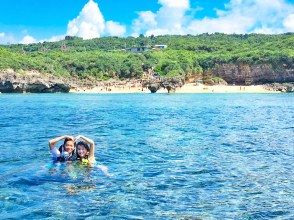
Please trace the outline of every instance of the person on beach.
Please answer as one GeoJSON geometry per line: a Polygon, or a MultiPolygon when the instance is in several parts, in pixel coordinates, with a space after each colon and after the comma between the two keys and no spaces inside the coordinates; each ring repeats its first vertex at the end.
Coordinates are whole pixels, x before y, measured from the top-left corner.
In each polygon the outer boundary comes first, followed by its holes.
{"type": "Polygon", "coordinates": [[[73,136],[65,135],[64,136],[60,136],[50,140],[49,143],[50,152],[51,152],[54,162],[59,162],[72,161],[76,160],[75,147],[75,139],[73,136]],[[57,143],[62,140],[63,140],[63,144],[58,148],[56,146],[57,143]]]}
{"type": "Polygon", "coordinates": [[[94,149],[95,151],[95,145],[93,140],[84,136],[80,135],[79,135],[75,138],[76,146],[76,157],[78,161],[85,165],[93,166],[95,162],[94,149]],[[79,140],[81,141],[78,141],[79,140]]]}

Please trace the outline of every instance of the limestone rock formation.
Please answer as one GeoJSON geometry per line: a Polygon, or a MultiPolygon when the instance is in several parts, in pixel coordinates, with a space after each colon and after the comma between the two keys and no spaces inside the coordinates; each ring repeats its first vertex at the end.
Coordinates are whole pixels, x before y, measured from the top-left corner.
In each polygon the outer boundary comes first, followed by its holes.
{"type": "Polygon", "coordinates": [[[22,74],[17,73],[12,70],[9,70],[0,72],[0,93],[22,93],[26,92],[33,93],[46,93],[65,92],[69,92],[70,88],[69,84],[56,77],[52,76],[45,75],[34,71],[26,72],[22,74]]]}
{"type": "Polygon", "coordinates": [[[160,83],[154,83],[150,82],[149,86],[148,84],[147,87],[151,92],[151,93],[155,93],[159,90],[161,86],[160,83]]]}
{"type": "Polygon", "coordinates": [[[182,87],[185,83],[183,79],[181,78],[166,78],[161,81],[161,86],[169,91],[168,92],[168,93],[175,92],[177,88],[178,88],[182,87]]]}
{"type": "Polygon", "coordinates": [[[180,78],[162,78],[158,79],[153,79],[143,82],[143,86],[148,88],[151,92],[151,93],[155,93],[156,92],[161,88],[167,89],[168,93],[170,93],[175,92],[177,88],[179,88],[183,86],[185,82],[184,79],[180,78]]]}
{"type": "Polygon", "coordinates": [[[266,84],[265,87],[269,90],[283,92],[291,93],[294,92],[294,83],[275,83],[271,84],[266,84]]]}
{"type": "Polygon", "coordinates": [[[279,64],[278,66],[274,66],[271,64],[258,64],[254,65],[244,64],[222,64],[216,66],[212,71],[212,75],[219,77],[225,80],[228,84],[245,85],[263,84],[270,83],[277,83],[294,82],[294,64],[279,64]]]}

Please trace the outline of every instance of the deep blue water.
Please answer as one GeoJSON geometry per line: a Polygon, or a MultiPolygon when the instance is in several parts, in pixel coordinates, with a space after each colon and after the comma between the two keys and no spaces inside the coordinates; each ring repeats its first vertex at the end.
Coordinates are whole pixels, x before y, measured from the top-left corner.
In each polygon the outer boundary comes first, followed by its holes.
{"type": "Polygon", "coordinates": [[[73,219],[118,219],[272,219],[294,219],[294,94],[143,94],[123,95],[39,94],[1,95],[0,97],[0,218],[37,219],[41,218],[56,219],[68,218],[73,219]],[[77,135],[82,134],[95,139],[97,165],[103,165],[108,167],[111,177],[104,175],[98,167],[88,168],[75,165],[52,165],[48,147],[48,140],[63,134],[77,135]]]}

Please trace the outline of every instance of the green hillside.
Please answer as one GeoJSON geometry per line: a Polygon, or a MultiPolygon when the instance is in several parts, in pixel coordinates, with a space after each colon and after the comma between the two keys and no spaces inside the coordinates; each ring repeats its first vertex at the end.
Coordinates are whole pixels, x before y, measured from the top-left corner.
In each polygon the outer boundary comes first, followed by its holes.
{"type": "Polygon", "coordinates": [[[75,37],[68,37],[64,40],[57,42],[47,42],[28,45],[2,45],[0,48],[0,69],[4,69],[11,68],[17,71],[24,70],[37,70],[41,72],[55,74],[53,75],[69,77],[73,75],[83,78],[88,77],[93,77],[103,80],[115,77],[124,78],[140,78],[144,72],[152,68],[161,75],[168,77],[181,75],[186,76],[200,74],[205,70],[212,68],[217,64],[228,63],[240,64],[238,63],[254,64],[269,63],[277,66],[285,63],[292,66],[294,62],[294,33],[286,33],[288,34],[274,35],[248,34],[244,35],[208,34],[204,34],[196,36],[169,36],[147,37],[141,36],[137,38],[129,37],[125,38],[107,37],[89,40],[85,40],[75,37]],[[146,47],[150,50],[140,53],[134,53],[126,50],[133,47],[146,47]],[[151,49],[154,45],[163,44],[168,46],[166,49],[158,50],[151,49]]]}

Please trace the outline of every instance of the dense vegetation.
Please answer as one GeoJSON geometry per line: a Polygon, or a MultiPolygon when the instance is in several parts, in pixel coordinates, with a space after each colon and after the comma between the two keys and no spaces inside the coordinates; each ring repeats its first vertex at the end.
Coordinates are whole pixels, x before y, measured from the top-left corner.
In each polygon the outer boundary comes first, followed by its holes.
{"type": "Polygon", "coordinates": [[[66,37],[66,39],[58,42],[48,42],[26,45],[2,45],[0,48],[0,70],[11,68],[17,71],[26,70],[35,70],[60,76],[68,76],[75,75],[82,78],[93,77],[104,80],[115,77],[124,78],[140,78],[146,70],[151,69],[163,76],[171,77],[171,76],[200,74],[205,70],[212,68],[217,64],[228,63],[246,63],[250,64],[269,63],[276,65],[284,63],[293,64],[294,58],[294,34],[288,33],[289,34],[275,35],[245,34],[246,35],[205,34],[194,36],[189,35],[185,36],[169,36],[147,37],[141,36],[137,38],[129,37],[125,38],[111,37],[107,37],[89,40],[85,40],[75,37],[66,37]],[[124,50],[133,47],[142,47],[144,46],[151,47],[157,44],[165,44],[169,48],[161,50],[151,50],[140,53],[135,53],[124,50]]]}

